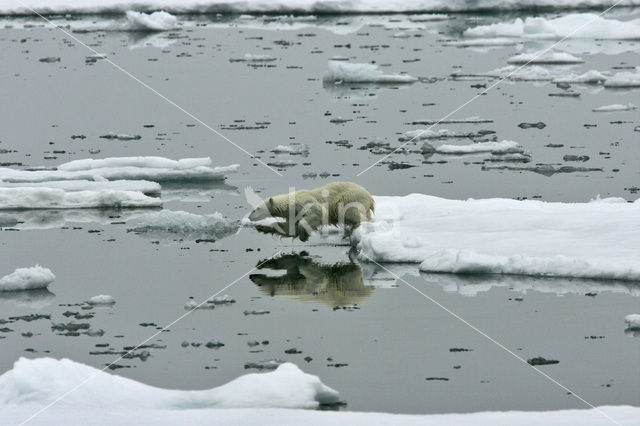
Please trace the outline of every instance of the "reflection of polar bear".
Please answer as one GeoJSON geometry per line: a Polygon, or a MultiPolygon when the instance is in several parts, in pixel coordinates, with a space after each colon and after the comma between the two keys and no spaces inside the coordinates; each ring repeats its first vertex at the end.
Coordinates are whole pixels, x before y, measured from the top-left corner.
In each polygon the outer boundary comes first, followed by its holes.
{"type": "Polygon", "coordinates": [[[291,237],[298,237],[302,241],[307,241],[311,232],[323,225],[334,225],[347,227],[352,230],[358,227],[362,221],[371,220],[371,214],[374,210],[374,200],[367,190],[361,186],[350,182],[334,182],[313,190],[303,190],[271,197],[259,204],[248,217],[253,221],[259,221],[271,217],[284,219],[284,221],[269,226],[261,225],[256,227],[259,231],[291,237]]]}

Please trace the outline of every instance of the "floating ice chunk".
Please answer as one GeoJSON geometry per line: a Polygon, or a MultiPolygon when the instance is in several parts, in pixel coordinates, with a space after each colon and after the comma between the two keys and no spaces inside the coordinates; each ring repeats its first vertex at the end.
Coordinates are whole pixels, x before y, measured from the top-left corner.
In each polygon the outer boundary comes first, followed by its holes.
{"type": "Polygon", "coordinates": [[[427,142],[425,142],[422,148],[422,153],[428,153],[451,154],[456,155],[478,153],[486,153],[488,152],[496,154],[519,153],[524,152],[524,148],[521,145],[514,141],[504,140],[500,142],[484,142],[467,145],[443,145],[436,147],[433,146],[427,142]]]}
{"type": "Polygon", "coordinates": [[[582,59],[565,52],[556,52],[551,50],[544,52],[544,51],[532,53],[525,53],[514,56],[508,59],[508,64],[575,64],[584,62],[582,59]]]}
{"type": "Polygon", "coordinates": [[[604,86],[613,88],[617,87],[621,88],[630,87],[640,87],[640,67],[636,67],[635,72],[621,72],[617,73],[610,77],[606,79],[604,86]]]}
{"type": "Polygon", "coordinates": [[[600,84],[605,82],[608,77],[602,73],[598,71],[594,70],[590,70],[580,75],[572,74],[565,76],[558,77],[552,80],[555,83],[572,83],[595,84],[600,84]]]}
{"type": "Polygon", "coordinates": [[[613,104],[595,108],[591,111],[596,112],[612,112],[627,111],[631,111],[637,109],[637,106],[631,103],[627,103],[629,104],[613,104]]]}
{"type": "Polygon", "coordinates": [[[109,295],[98,295],[91,297],[87,302],[88,304],[93,305],[112,305],[116,303],[116,302],[113,296],[109,295]]]}
{"type": "Polygon", "coordinates": [[[561,71],[553,70],[536,65],[523,67],[512,65],[507,65],[507,66],[496,69],[480,75],[497,78],[502,78],[517,81],[547,81],[555,79],[561,71]]]}
{"type": "Polygon", "coordinates": [[[113,190],[81,191],[72,191],[68,192],[62,189],[41,187],[16,187],[14,188],[0,188],[0,209],[67,209],[90,208],[138,208],[159,207],[163,204],[160,199],[147,196],[140,192],[113,190]]]}
{"type": "Polygon", "coordinates": [[[374,260],[378,262],[419,262],[423,270],[458,273],[493,273],[631,280],[640,280],[640,246],[636,243],[640,237],[640,201],[633,202],[554,203],[528,200],[520,201],[505,199],[465,200],[450,200],[419,194],[412,194],[405,197],[376,197],[376,216],[374,222],[365,222],[351,234],[363,260],[374,260]]]}
{"type": "Polygon", "coordinates": [[[27,290],[44,289],[55,280],[55,276],[52,271],[39,265],[33,267],[21,268],[16,269],[13,273],[0,278],[0,292],[9,291],[18,291],[27,290]]]}
{"type": "Polygon", "coordinates": [[[140,140],[142,136],[138,135],[120,134],[110,132],[106,134],[98,137],[104,139],[112,140],[116,139],[117,140],[127,141],[132,140],[140,140]]]}
{"type": "Polygon", "coordinates": [[[292,144],[290,145],[279,145],[270,151],[277,154],[305,155],[309,155],[309,146],[305,144],[292,144]]]}
{"type": "Polygon", "coordinates": [[[295,364],[283,363],[274,372],[259,374],[246,374],[220,387],[204,390],[185,391],[157,388],[123,377],[102,372],[95,368],[66,359],[39,358],[33,359],[20,358],[9,371],[0,376],[0,407],[4,408],[27,403],[46,405],[57,399],[60,395],[82,383],[84,391],[70,393],[58,403],[68,407],[98,408],[115,410],[128,409],[161,409],[168,410],[183,409],[258,407],[300,408],[313,409],[321,405],[335,404],[339,402],[339,393],[324,384],[318,377],[304,373],[295,364]]]}
{"type": "Polygon", "coordinates": [[[499,23],[478,26],[464,31],[463,35],[467,37],[509,37],[540,38],[545,39],[578,38],[613,39],[619,40],[626,39],[632,40],[640,38],[640,19],[625,21],[604,18],[594,13],[574,13],[551,19],[540,17],[528,17],[523,21],[520,17],[509,23],[499,23]]]}
{"type": "Polygon", "coordinates": [[[521,41],[511,38],[476,38],[478,39],[457,40],[453,40],[442,43],[447,46],[462,47],[491,47],[512,46],[521,43],[521,41]]]}
{"type": "Polygon", "coordinates": [[[142,180],[126,180],[104,181],[76,180],[68,180],[64,181],[32,182],[12,183],[8,183],[0,181],[0,188],[13,188],[20,187],[43,188],[57,188],[68,192],[83,191],[96,191],[105,190],[128,191],[140,192],[146,195],[153,196],[159,196],[161,191],[161,187],[159,183],[142,180]]]}
{"type": "Polygon", "coordinates": [[[277,60],[278,59],[274,57],[269,55],[263,54],[254,54],[246,53],[242,59],[235,61],[257,62],[272,62],[277,60]]]}
{"type": "Polygon", "coordinates": [[[640,330],[640,314],[630,314],[625,317],[624,321],[627,325],[628,329],[640,330]]]}
{"type": "Polygon", "coordinates": [[[62,164],[55,170],[20,170],[5,168],[0,168],[0,181],[15,183],[22,182],[39,182],[63,180],[146,180],[158,182],[162,181],[211,180],[224,180],[227,174],[236,172],[239,166],[237,164],[221,167],[210,167],[211,161],[210,157],[200,158],[189,158],[178,160],[173,160],[161,157],[114,157],[102,159],[87,159],[77,160],[62,164]]]}
{"type": "Polygon", "coordinates": [[[169,13],[163,11],[159,11],[148,14],[130,10],[126,12],[127,22],[120,27],[121,30],[136,31],[164,31],[174,29],[177,27],[177,18],[169,13]]]}
{"type": "Polygon", "coordinates": [[[234,233],[239,229],[239,222],[230,220],[217,212],[211,215],[199,215],[181,211],[162,210],[157,212],[147,213],[132,220],[129,231],[139,234],[143,234],[150,238],[173,239],[177,238],[193,240],[217,240],[234,233]]]}
{"type": "Polygon", "coordinates": [[[329,72],[324,77],[324,81],[328,82],[365,83],[414,83],[418,78],[404,74],[386,74],[374,64],[351,63],[340,61],[328,61],[329,72]]]}

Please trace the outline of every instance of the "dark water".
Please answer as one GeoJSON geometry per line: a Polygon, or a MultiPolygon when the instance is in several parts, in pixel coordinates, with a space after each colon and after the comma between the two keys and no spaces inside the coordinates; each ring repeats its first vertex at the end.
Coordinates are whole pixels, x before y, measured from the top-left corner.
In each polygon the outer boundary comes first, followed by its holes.
{"type": "MultiPolygon", "coordinates": [[[[551,83],[505,82],[450,118],[482,117],[492,123],[438,126],[457,131],[493,130],[499,140],[512,138],[532,153],[532,163],[583,166],[603,170],[545,175],[528,171],[482,170],[484,156],[454,157],[394,153],[388,160],[417,166],[393,171],[384,163],[356,176],[383,156],[356,149],[374,140],[396,146],[401,132],[423,127],[405,124],[420,120],[437,120],[482,90],[472,85],[493,83],[488,78],[470,81],[446,78],[452,73],[481,73],[503,66],[518,48],[511,46],[481,50],[445,46],[468,26],[503,18],[465,15],[410,30],[411,38],[393,38],[409,21],[405,16],[328,18],[306,28],[282,30],[249,27],[242,20],[191,18],[189,27],[152,37],[168,40],[167,47],[137,47],[149,40],[124,32],[79,32],[76,36],[265,162],[288,160],[298,163],[277,175],[100,59],[87,66],[89,51],[57,30],[45,28],[0,30],[0,149],[16,151],[0,154],[0,161],[28,166],[53,166],[76,158],[159,154],[171,158],[210,156],[216,165],[239,163],[242,168],[222,186],[174,188],[164,193],[167,209],[206,214],[218,211],[238,220],[251,209],[242,194],[245,185],[267,194],[321,185],[334,180],[355,180],[377,195],[401,195],[418,192],[450,198],[534,197],[552,201],[585,201],[598,195],[637,199],[633,188],[640,186],[638,112],[592,113],[592,108],[615,103],[639,102],[638,91],[575,86],[579,98],[552,97],[561,90],[551,83]],[[424,80],[410,86],[332,86],[322,83],[328,58],[340,55],[361,63],[375,61],[387,72],[406,72],[424,80]],[[294,142],[310,145],[310,156],[271,156],[269,149],[294,142]],[[246,54],[269,54],[278,60],[254,66],[229,60],[246,54]],[[110,131],[142,136],[140,140],[122,141],[98,138],[110,131]],[[564,155],[589,155],[586,163],[563,163],[564,155]],[[545,128],[521,129],[518,123],[545,122],[545,128]],[[330,174],[327,178],[303,179],[310,172],[330,174]],[[347,31],[359,19],[375,23],[347,31]],[[60,57],[60,62],[39,62],[49,56],[60,57]],[[230,130],[239,125],[261,128],[250,130],[230,130]],[[347,140],[351,149],[331,142],[347,140]],[[339,125],[330,121],[337,118],[351,120],[339,125]],[[194,27],[196,19],[209,27],[194,27]]],[[[34,217],[25,212],[16,218],[27,223],[52,222],[43,229],[0,232],[0,276],[39,262],[58,276],[49,293],[0,295],[0,318],[37,313],[51,315],[51,320],[19,321],[1,325],[12,330],[0,333],[0,371],[7,371],[19,356],[65,357],[101,368],[118,356],[89,353],[132,346],[156,332],[181,314],[190,297],[199,302],[240,278],[226,291],[237,303],[194,312],[152,341],[167,348],[149,349],[149,359],[122,359],[117,374],[166,388],[199,389],[220,385],[244,373],[246,363],[275,359],[294,362],[340,392],[351,410],[423,413],[518,409],[537,410],[584,407],[581,402],[388,273],[371,265],[349,265],[348,248],[331,240],[295,245],[293,254],[256,271],[253,266],[281,251],[292,252],[290,242],[260,235],[249,228],[213,243],[135,235],[122,223],[135,212],[95,212],[91,222],[58,213],[34,217]],[[51,324],[71,321],[64,311],[96,314],[90,319],[74,320],[105,331],[102,337],[56,335],[51,324]],[[114,295],[116,306],[85,311],[75,305],[97,294],[114,295]],[[226,344],[218,350],[203,346],[213,339],[226,344]],[[359,309],[333,309],[355,303],[359,309]],[[244,315],[245,311],[270,312],[260,315],[244,315]],[[292,347],[303,353],[284,353],[292,347]]],[[[523,358],[543,357],[561,362],[539,368],[593,404],[637,404],[639,338],[624,332],[623,316],[640,311],[640,288],[634,283],[512,277],[465,277],[418,274],[414,265],[389,266],[391,270],[523,358]]],[[[593,69],[608,71],[637,65],[638,42],[570,41],[559,48],[582,57],[586,63],[568,68],[575,73],[593,69]]],[[[548,46],[542,43],[525,45],[528,51],[548,46]]]]}

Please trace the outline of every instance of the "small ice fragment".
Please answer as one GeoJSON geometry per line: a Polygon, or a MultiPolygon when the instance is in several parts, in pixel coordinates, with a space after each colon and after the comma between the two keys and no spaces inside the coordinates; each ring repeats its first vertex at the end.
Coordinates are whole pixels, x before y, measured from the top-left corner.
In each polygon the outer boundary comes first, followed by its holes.
{"type": "Polygon", "coordinates": [[[87,302],[88,304],[93,305],[112,305],[116,303],[116,302],[113,296],[109,295],[98,295],[91,297],[87,302]]]}
{"type": "Polygon", "coordinates": [[[18,268],[12,273],[1,278],[0,279],[0,292],[9,291],[16,291],[40,289],[46,288],[49,284],[55,280],[55,276],[50,269],[35,265],[34,267],[22,268],[18,268]]]}

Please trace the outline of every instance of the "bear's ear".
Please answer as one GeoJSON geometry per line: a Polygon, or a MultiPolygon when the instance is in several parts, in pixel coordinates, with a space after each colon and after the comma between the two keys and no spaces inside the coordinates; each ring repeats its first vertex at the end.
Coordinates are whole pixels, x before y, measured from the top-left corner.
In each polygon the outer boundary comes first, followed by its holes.
{"type": "Polygon", "coordinates": [[[272,197],[270,197],[268,201],[269,204],[272,208],[274,205],[274,201],[272,197]]]}

